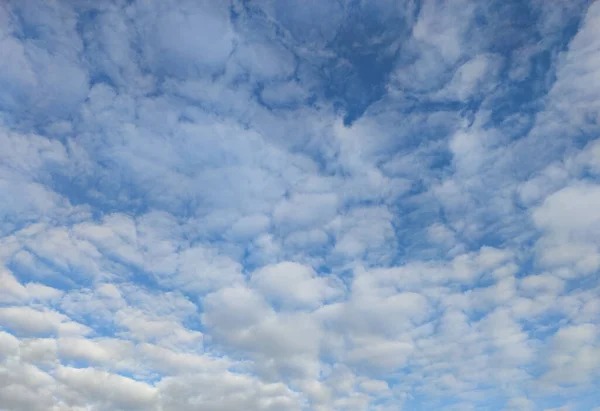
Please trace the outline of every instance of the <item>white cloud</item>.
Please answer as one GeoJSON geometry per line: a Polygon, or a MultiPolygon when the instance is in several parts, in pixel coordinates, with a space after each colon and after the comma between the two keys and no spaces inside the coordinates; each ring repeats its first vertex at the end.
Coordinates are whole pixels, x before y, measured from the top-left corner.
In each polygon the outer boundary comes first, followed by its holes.
{"type": "Polygon", "coordinates": [[[558,236],[568,239],[586,238],[593,238],[593,233],[600,222],[600,213],[597,213],[594,206],[600,195],[600,187],[594,184],[587,184],[583,183],[568,187],[548,197],[542,206],[536,210],[533,217],[536,223],[540,226],[552,231],[558,236]]]}
{"type": "Polygon", "coordinates": [[[444,83],[444,78],[448,76],[446,72],[466,51],[467,45],[477,39],[471,39],[466,36],[470,22],[476,9],[475,5],[465,1],[456,2],[450,5],[433,0],[424,3],[419,12],[418,20],[412,29],[413,33],[409,43],[412,54],[416,54],[416,60],[408,65],[403,65],[397,68],[393,76],[393,87],[403,91],[415,91],[419,92],[434,90],[441,87],[444,83]]]}
{"type": "Polygon", "coordinates": [[[414,347],[411,343],[399,341],[376,341],[376,339],[370,339],[372,340],[360,341],[358,347],[353,348],[348,351],[348,360],[351,364],[355,364],[365,366],[370,369],[374,369],[380,372],[391,372],[404,366],[414,347]]]}
{"type": "Polygon", "coordinates": [[[384,207],[367,207],[363,208],[355,208],[345,215],[339,216],[328,226],[337,238],[333,253],[344,258],[365,258],[367,261],[372,260],[377,264],[387,259],[394,248],[395,242],[395,235],[392,223],[393,218],[390,212],[384,207]]]}
{"type": "Polygon", "coordinates": [[[273,44],[250,43],[241,45],[239,50],[237,51],[236,56],[241,66],[246,70],[261,79],[268,79],[281,77],[285,78],[292,75],[295,67],[294,56],[287,50],[283,47],[273,44]]]}
{"type": "Polygon", "coordinates": [[[555,294],[559,294],[564,288],[565,284],[563,280],[554,276],[546,274],[542,274],[538,275],[534,275],[528,276],[522,279],[520,283],[520,286],[525,292],[533,294],[544,292],[555,294]]]}
{"type": "Polygon", "coordinates": [[[235,35],[230,25],[228,17],[228,11],[225,5],[216,5],[209,2],[197,3],[193,2],[175,3],[145,2],[134,4],[129,11],[139,30],[143,32],[149,41],[145,44],[144,54],[148,61],[160,71],[172,75],[184,77],[197,74],[203,71],[215,72],[220,70],[234,47],[235,35]]]}
{"type": "Polygon", "coordinates": [[[341,295],[343,291],[333,278],[329,277],[318,277],[312,268],[295,263],[287,262],[283,262],[278,264],[265,266],[251,275],[251,284],[259,290],[267,297],[272,299],[279,305],[290,308],[314,308],[319,306],[324,301],[341,295]]]}
{"type": "Polygon", "coordinates": [[[25,287],[21,285],[21,283],[17,281],[11,273],[3,269],[0,273],[0,280],[3,285],[4,291],[0,297],[0,302],[6,303],[7,302],[15,302],[26,301],[28,298],[28,293],[25,287]]]}
{"type": "Polygon", "coordinates": [[[510,399],[507,405],[506,410],[523,411],[533,411],[535,406],[534,402],[524,397],[519,397],[510,399]]]}
{"type": "MultiPolygon", "coordinates": [[[[549,94],[554,110],[565,113],[559,118],[577,127],[586,127],[586,123],[591,119],[596,119],[600,110],[598,95],[598,89],[594,80],[598,77],[600,68],[595,50],[599,47],[598,32],[598,21],[600,21],[600,8],[597,3],[592,3],[589,7],[582,22],[582,26],[569,45],[568,51],[564,55],[557,68],[557,80],[549,94]]],[[[556,117],[552,123],[560,121],[556,117]]]]}
{"type": "Polygon", "coordinates": [[[250,238],[264,231],[269,227],[270,221],[269,217],[261,214],[254,215],[250,215],[242,217],[235,222],[231,227],[231,231],[230,231],[234,238],[250,238]]]}
{"type": "Polygon", "coordinates": [[[479,55],[466,62],[457,69],[449,83],[441,90],[437,94],[438,98],[445,99],[456,100],[464,102],[473,97],[478,97],[485,93],[491,92],[496,83],[496,73],[501,63],[501,59],[497,56],[479,55]]]}
{"type": "Polygon", "coordinates": [[[257,373],[275,378],[283,373],[290,373],[301,378],[318,375],[319,366],[318,356],[322,330],[319,321],[310,314],[294,312],[276,312],[257,291],[246,288],[237,287],[225,289],[207,296],[203,304],[204,311],[203,318],[204,322],[209,328],[212,336],[223,345],[232,348],[237,355],[244,353],[257,361],[254,368],[257,373]]]}
{"type": "Polygon", "coordinates": [[[260,411],[273,411],[282,409],[291,410],[301,410],[299,399],[296,394],[283,384],[279,383],[264,384],[247,376],[225,373],[217,376],[199,374],[193,377],[173,378],[167,378],[159,384],[165,409],[175,409],[184,411],[197,409],[199,406],[208,409],[222,411],[231,411],[243,408],[260,411]]]}
{"type": "Polygon", "coordinates": [[[301,87],[298,83],[292,82],[284,82],[266,87],[261,93],[261,97],[264,102],[270,105],[276,106],[290,104],[296,104],[304,102],[309,97],[309,93],[301,87]]]}
{"type": "Polygon", "coordinates": [[[369,393],[378,394],[384,393],[389,390],[389,386],[385,381],[377,380],[366,380],[362,382],[361,381],[360,385],[362,389],[369,393]]]}
{"type": "Polygon", "coordinates": [[[85,334],[89,333],[89,328],[84,325],[71,321],[64,315],[58,312],[46,309],[39,310],[26,306],[14,306],[12,307],[4,307],[0,308],[0,318],[4,324],[8,327],[26,335],[53,335],[58,334],[63,335],[76,334],[85,334]]]}
{"type": "Polygon", "coordinates": [[[0,377],[3,382],[0,392],[0,398],[3,405],[7,405],[12,409],[17,411],[34,410],[45,410],[57,404],[51,394],[53,378],[36,367],[28,364],[10,363],[2,363],[0,377]]]}
{"type": "Polygon", "coordinates": [[[57,353],[57,341],[53,338],[33,338],[20,341],[19,356],[23,361],[36,365],[41,365],[46,367],[55,365],[57,353]]]}
{"type": "Polygon", "coordinates": [[[56,116],[68,116],[77,105],[85,99],[88,85],[88,73],[81,66],[77,55],[82,49],[82,41],[76,33],[76,13],[67,6],[57,3],[49,3],[39,8],[32,4],[20,4],[17,8],[23,24],[32,27],[49,27],[37,33],[43,45],[33,39],[19,40],[18,23],[14,21],[14,14],[9,13],[7,31],[2,37],[7,60],[3,60],[5,69],[1,70],[0,82],[8,85],[8,92],[1,102],[2,107],[14,110],[23,104],[30,106],[26,113],[56,116]]]}
{"type": "Polygon", "coordinates": [[[569,271],[565,276],[572,277],[595,272],[600,265],[600,251],[598,247],[599,239],[597,234],[600,227],[600,214],[595,206],[600,199],[600,186],[594,184],[576,183],[549,196],[533,213],[533,218],[536,224],[543,230],[545,235],[537,242],[536,246],[540,262],[547,267],[566,267],[569,271]]]}
{"type": "Polygon", "coordinates": [[[17,339],[12,335],[3,331],[0,334],[0,349],[3,357],[18,352],[19,343],[17,339]]]}
{"type": "Polygon", "coordinates": [[[83,368],[59,367],[56,372],[56,379],[66,385],[83,397],[97,403],[103,408],[114,407],[118,409],[157,409],[156,404],[156,397],[158,393],[156,389],[144,383],[133,380],[129,378],[114,374],[109,373],[91,368],[83,368]]]}
{"type": "Polygon", "coordinates": [[[156,341],[168,345],[182,343],[192,343],[201,345],[202,337],[202,333],[185,328],[177,321],[160,318],[152,318],[143,314],[136,310],[130,310],[128,309],[117,312],[114,318],[116,323],[128,331],[122,333],[133,340],[146,341],[156,341]]]}
{"type": "Polygon", "coordinates": [[[586,382],[595,377],[600,371],[600,361],[598,361],[600,350],[598,343],[597,328],[594,324],[579,324],[560,328],[553,337],[549,349],[548,355],[546,360],[548,369],[542,377],[542,382],[552,384],[570,384],[586,382]]]}
{"type": "Polygon", "coordinates": [[[327,194],[303,194],[295,195],[289,200],[282,201],[274,210],[274,221],[284,227],[288,227],[295,229],[309,228],[326,223],[336,215],[339,200],[335,194],[325,193],[327,194]]]}
{"type": "Polygon", "coordinates": [[[96,341],[84,338],[61,338],[57,341],[58,353],[63,361],[75,360],[84,361],[90,364],[106,365],[114,363],[119,363],[124,358],[133,356],[133,346],[128,340],[117,340],[107,339],[96,341]]]}

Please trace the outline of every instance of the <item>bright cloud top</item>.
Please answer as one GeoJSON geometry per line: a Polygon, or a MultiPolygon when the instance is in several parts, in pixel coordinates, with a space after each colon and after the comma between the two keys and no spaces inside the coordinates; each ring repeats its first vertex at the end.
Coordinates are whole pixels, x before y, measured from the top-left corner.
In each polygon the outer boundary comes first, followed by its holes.
{"type": "Polygon", "coordinates": [[[599,1],[296,1],[8,0],[0,8],[0,408],[13,411],[55,410],[126,411],[434,410],[590,410],[600,405],[600,7],[599,1]]]}

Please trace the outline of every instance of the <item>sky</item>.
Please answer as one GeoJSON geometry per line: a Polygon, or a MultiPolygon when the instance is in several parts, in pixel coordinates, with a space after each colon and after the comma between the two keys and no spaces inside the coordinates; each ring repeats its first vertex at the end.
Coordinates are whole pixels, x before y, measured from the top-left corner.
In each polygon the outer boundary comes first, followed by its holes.
{"type": "Polygon", "coordinates": [[[388,411],[397,410],[600,411],[600,385],[600,1],[578,0],[395,0],[3,0],[0,9],[0,411],[388,411]]]}

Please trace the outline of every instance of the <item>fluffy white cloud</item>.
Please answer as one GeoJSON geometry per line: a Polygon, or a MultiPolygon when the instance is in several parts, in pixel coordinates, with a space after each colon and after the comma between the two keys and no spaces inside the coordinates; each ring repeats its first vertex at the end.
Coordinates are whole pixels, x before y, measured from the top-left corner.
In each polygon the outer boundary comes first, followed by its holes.
{"type": "Polygon", "coordinates": [[[274,209],[274,218],[277,223],[283,226],[290,226],[294,228],[309,228],[326,223],[336,215],[339,200],[335,194],[325,193],[327,194],[303,194],[297,195],[288,200],[284,200],[274,209]]]}
{"type": "Polygon", "coordinates": [[[130,16],[148,40],[143,45],[144,57],[160,71],[172,75],[185,77],[198,74],[205,70],[211,72],[219,71],[227,59],[234,46],[235,35],[228,19],[228,9],[223,5],[218,5],[208,2],[183,2],[179,4],[154,2],[145,3],[139,2],[132,5],[129,10],[130,16]]]}
{"type": "Polygon", "coordinates": [[[272,299],[277,304],[289,308],[316,308],[324,301],[341,295],[343,291],[341,284],[330,277],[318,277],[311,267],[289,262],[283,262],[273,265],[265,266],[252,274],[250,282],[267,297],[272,299]]]}
{"type": "Polygon", "coordinates": [[[98,404],[103,408],[114,407],[117,409],[156,409],[157,407],[153,406],[156,402],[157,390],[147,384],[114,374],[90,368],[83,368],[59,367],[56,371],[55,376],[56,380],[68,386],[82,397],[98,404]]]}
{"type": "Polygon", "coordinates": [[[47,309],[38,310],[27,306],[11,306],[0,308],[0,318],[5,326],[25,335],[53,335],[86,334],[90,332],[88,326],[71,321],[64,315],[58,312],[47,309]]]}
{"type": "Polygon", "coordinates": [[[549,196],[534,212],[533,217],[536,224],[543,230],[545,235],[537,242],[537,248],[540,261],[545,267],[552,267],[565,268],[564,275],[569,277],[596,272],[600,265],[600,238],[598,234],[600,226],[600,214],[597,210],[596,204],[600,199],[600,185],[581,183],[577,182],[549,196]]]}
{"type": "Polygon", "coordinates": [[[301,404],[297,395],[282,383],[265,384],[255,380],[250,377],[237,375],[229,373],[219,375],[199,375],[191,377],[176,378],[167,378],[160,383],[163,405],[164,409],[195,410],[199,406],[207,409],[223,411],[231,411],[243,408],[255,410],[273,411],[282,409],[301,410],[301,404]]]}
{"type": "Polygon", "coordinates": [[[600,351],[597,334],[597,327],[593,324],[580,324],[560,328],[553,337],[550,343],[549,351],[547,359],[548,369],[542,378],[542,382],[553,384],[574,384],[588,381],[596,376],[600,371],[600,363],[598,360],[598,355],[600,351]]]}

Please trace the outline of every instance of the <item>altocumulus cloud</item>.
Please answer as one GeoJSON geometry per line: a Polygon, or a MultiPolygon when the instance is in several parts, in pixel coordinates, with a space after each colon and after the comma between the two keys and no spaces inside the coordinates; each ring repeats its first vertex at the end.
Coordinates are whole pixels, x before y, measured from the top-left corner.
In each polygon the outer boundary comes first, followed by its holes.
{"type": "Polygon", "coordinates": [[[377,1],[5,0],[0,7],[0,410],[81,410],[232,411],[329,410],[591,410],[600,403],[600,3],[587,0],[524,1],[377,1]]]}

